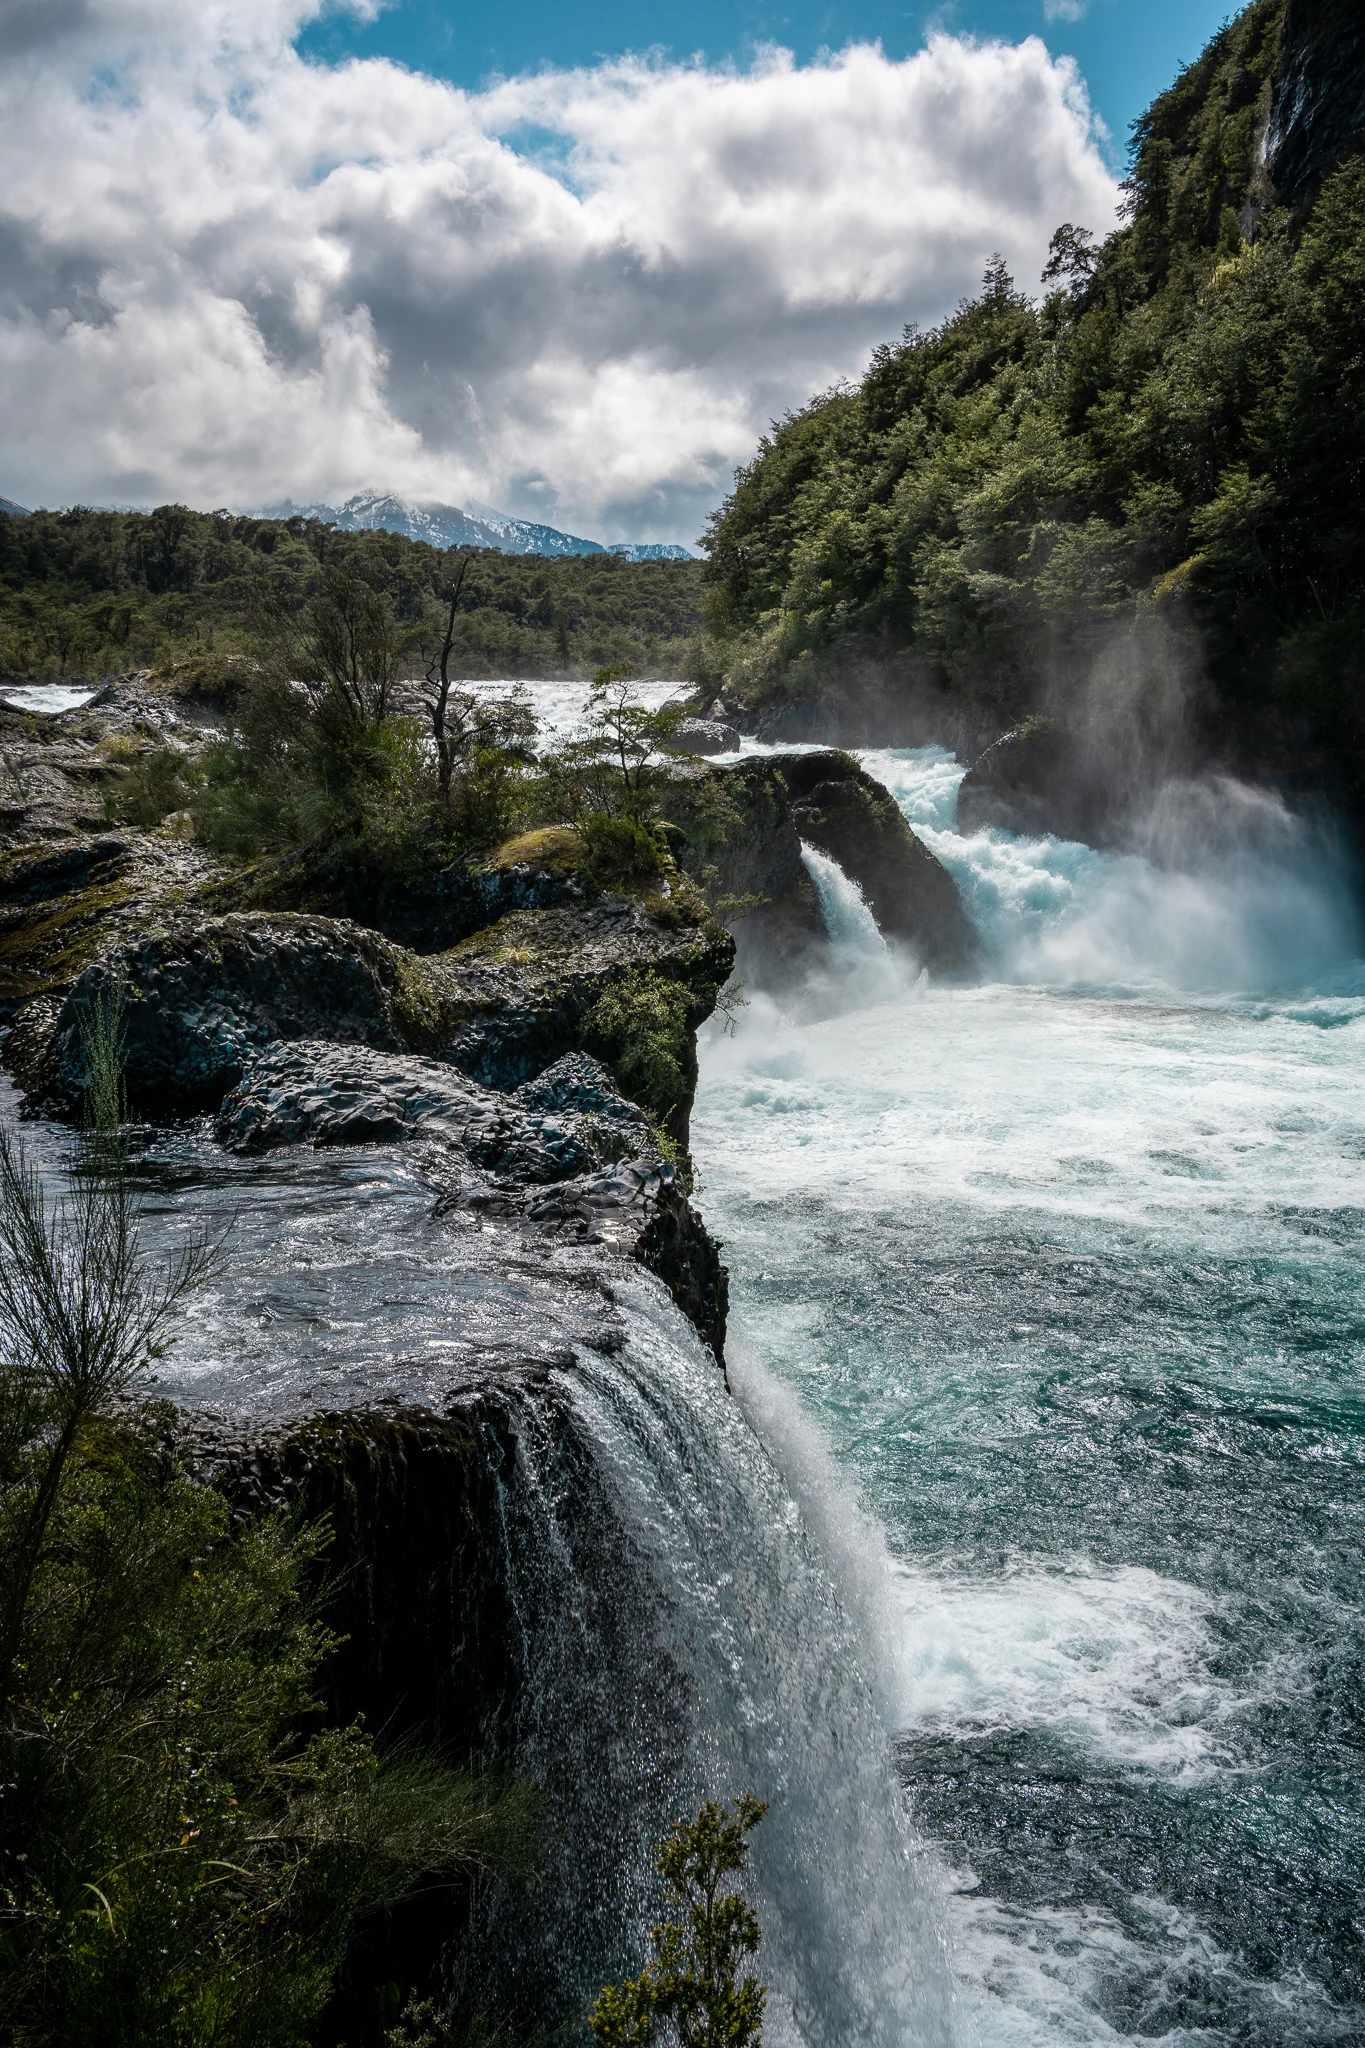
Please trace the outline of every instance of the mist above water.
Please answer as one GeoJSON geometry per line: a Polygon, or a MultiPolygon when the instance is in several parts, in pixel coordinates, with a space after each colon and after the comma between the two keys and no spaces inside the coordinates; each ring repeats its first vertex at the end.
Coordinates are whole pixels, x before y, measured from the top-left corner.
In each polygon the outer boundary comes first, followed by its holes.
{"type": "Polygon", "coordinates": [[[1018,983],[1109,988],[1165,987],[1198,993],[1294,989],[1354,961],[1362,944],[1350,855],[1330,823],[1294,816],[1278,796],[1223,776],[1168,783],[1154,796],[1133,832],[1144,850],[1118,855],[1054,837],[1024,838],[996,829],[963,836],[955,830],[956,793],[965,770],[945,749],[865,750],[857,758],[892,792],[908,821],[952,873],[987,951],[987,973],[1018,983]]]}
{"type": "Polygon", "coordinates": [[[984,951],[973,985],[936,984],[905,962],[891,990],[832,875],[822,892],[841,1014],[754,997],[733,1034],[707,1035],[693,1136],[704,1208],[731,1261],[734,1385],[828,1561],[898,1753],[915,1820],[943,1857],[966,2027],[991,2048],[1162,2041],[1172,2048],[1358,2040],[1365,2029],[1365,1975],[1355,1934],[1365,1856],[1365,1773],[1355,1732],[1365,1613],[1359,1534],[1365,1514],[1365,990],[1349,860],[1329,829],[1226,777],[1164,785],[1122,856],[1053,838],[955,830],[959,765],[944,748],[865,750],[858,756],[956,878],[984,951]]]}

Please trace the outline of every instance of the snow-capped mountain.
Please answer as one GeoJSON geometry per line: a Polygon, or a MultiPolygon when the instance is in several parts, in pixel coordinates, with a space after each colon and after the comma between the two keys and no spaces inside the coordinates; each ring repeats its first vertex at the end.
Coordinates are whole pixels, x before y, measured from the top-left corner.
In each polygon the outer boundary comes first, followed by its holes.
{"type": "Polygon", "coordinates": [[[597,554],[607,552],[600,543],[544,525],[513,518],[484,505],[461,507],[437,504],[419,505],[390,493],[368,491],[355,494],[338,508],[318,502],[299,503],[291,501],[263,508],[260,516],[286,518],[299,515],[328,522],[346,530],[382,530],[398,533],[443,549],[458,546],[492,549],[505,553],[556,556],[597,554]]]}
{"type": "Polygon", "coordinates": [[[15,516],[28,516],[27,509],[3,497],[0,497],[0,511],[15,516]]]}
{"type": "Polygon", "coordinates": [[[696,558],[692,550],[678,543],[624,542],[609,544],[609,553],[635,563],[662,560],[691,560],[696,558]]]}

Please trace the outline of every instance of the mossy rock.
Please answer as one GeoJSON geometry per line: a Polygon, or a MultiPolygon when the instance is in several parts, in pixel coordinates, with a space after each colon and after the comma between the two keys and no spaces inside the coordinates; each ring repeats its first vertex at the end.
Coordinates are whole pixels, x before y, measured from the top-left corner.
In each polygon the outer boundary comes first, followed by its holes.
{"type": "Polygon", "coordinates": [[[538,869],[551,874],[563,876],[581,872],[586,862],[586,850],[579,834],[573,827],[551,826],[525,832],[507,841],[488,858],[486,865],[489,871],[496,872],[518,867],[538,869]]]}

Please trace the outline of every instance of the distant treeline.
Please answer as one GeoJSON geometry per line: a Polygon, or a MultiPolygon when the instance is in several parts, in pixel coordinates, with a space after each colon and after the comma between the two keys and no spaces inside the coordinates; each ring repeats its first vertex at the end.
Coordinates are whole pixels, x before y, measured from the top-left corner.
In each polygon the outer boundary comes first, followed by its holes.
{"type": "Polygon", "coordinates": [[[1020,290],[997,261],[978,295],[935,330],[878,349],[862,384],[822,394],[777,425],[711,525],[709,679],[752,705],[850,693],[867,680],[951,700],[967,728],[988,733],[1036,708],[1055,708],[1064,685],[1157,692],[1173,662],[1200,674],[1208,728],[1266,762],[1327,760],[1365,797],[1365,156],[1342,161],[1309,204],[1276,205],[1261,147],[1284,56],[1284,0],[1253,0],[1135,125],[1124,223],[1102,243],[1071,223],[1057,230],[1041,302],[1020,290]]]}
{"type": "MultiPolygon", "coordinates": [[[[198,512],[170,504],[147,513],[72,510],[0,517],[0,675],[22,676],[96,676],[251,652],[254,620],[266,598],[309,596],[323,567],[349,566],[387,596],[400,622],[433,627],[459,556],[389,532],[346,532],[302,516],[281,520],[198,512]]],[[[608,664],[660,675],[682,674],[699,620],[701,563],[688,561],[626,562],[612,555],[553,558],[476,551],[469,556],[456,632],[454,675],[523,678],[587,675],[608,664]]]]}

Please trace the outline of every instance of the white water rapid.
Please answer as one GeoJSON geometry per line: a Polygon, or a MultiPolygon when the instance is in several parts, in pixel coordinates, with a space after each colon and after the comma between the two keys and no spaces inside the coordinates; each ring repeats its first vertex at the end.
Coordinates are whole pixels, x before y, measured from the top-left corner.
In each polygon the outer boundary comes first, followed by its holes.
{"type": "Polygon", "coordinates": [[[1151,821],[1144,856],[954,827],[960,764],[935,748],[861,754],[956,880],[983,947],[981,971],[963,986],[903,975],[896,987],[821,890],[844,977],[842,1015],[752,998],[734,1030],[707,1029],[693,1135],[702,1207],[731,1264],[733,1383],[829,1567],[893,1740],[913,1824],[939,1861],[964,2038],[991,2048],[1159,2042],[1168,2048],[1364,2039],[1365,1768],[1358,1723],[1365,1640],[1365,973],[1348,869],[1332,831],[1230,781],[1175,790],[1151,821]]]}

